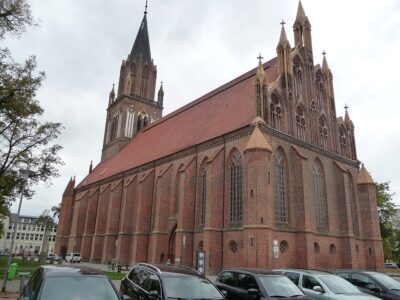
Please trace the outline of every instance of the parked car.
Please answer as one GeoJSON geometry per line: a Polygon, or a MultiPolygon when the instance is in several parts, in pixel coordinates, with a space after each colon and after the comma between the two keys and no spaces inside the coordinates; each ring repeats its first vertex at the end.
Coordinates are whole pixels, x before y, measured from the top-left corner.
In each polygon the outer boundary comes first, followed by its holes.
{"type": "MultiPolygon", "coordinates": [[[[78,299],[93,300],[120,300],[121,298],[117,290],[110,280],[100,271],[92,268],[85,267],[59,266],[48,265],[39,267],[32,275],[30,279],[22,290],[20,300],[47,300],[51,299],[64,300],[78,299]]],[[[127,296],[121,299],[129,299],[127,296]]]]}
{"type": "Polygon", "coordinates": [[[279,269],[278,271],[285,275],[294,283],[301,288],[304,293],[314,299],[321,300],[332,300],[336,299],[341,300],[368,300],[377,299],[376,297],[364,293],[344,279],[331,273],[320,271],[296,269],[279,269]]]}
{"type": "Polygon", "coordinates": [[[384,266],[384,268],[394,269],[398,269],[398,265],[395,263],[385,263],[384,266]]]}
{"type": "Polygon", "coordinates": [[[58,261],[60,258],[58,255],[51,253],[49,253],[47,259],[49,260],[58,261]]]}
{"type": "Polygon", "coordinates": [[[302,291],[284,275],[267,271],[254,269],[225,269],[220,272],[216,280],[216,285],[221,291],[225,291],[227,295],[226,300],[254,300],[259,298],[264,299],[273,299],[277,298],[282,299],[313,299],[304,295],[302,291]]]}
{"type": "Polygon", "coordinates": [[[174,265],[153,265],[144,263],[140,263],[132,267],[132,268],[126,276],[121,280],[120,293],[133,299],[153,300],[158,299],[162,300],[171,299],[204,299],[223,300],[224,296],[211,282],[194,269],[186,267],[174,265]]]}
{"type": "Polygon", "coordinates": [[[75,262],[80,263],[81,261],[81,257],[80,253],[74,252],[72,253],[68,253],[66,256],[65,261],[68,262],[73,263],[75,262]]]}
{"type": "Polygon", "coordinates": [[[366,293],[373,295],[381,299],[385,299],[389,300],[400,299],[400,283],[396,280],[385,274],[377,272],[372,271],[356,270],[333,270],[332,272],[347,280],[356,286],[361,290],[366,293]]]}

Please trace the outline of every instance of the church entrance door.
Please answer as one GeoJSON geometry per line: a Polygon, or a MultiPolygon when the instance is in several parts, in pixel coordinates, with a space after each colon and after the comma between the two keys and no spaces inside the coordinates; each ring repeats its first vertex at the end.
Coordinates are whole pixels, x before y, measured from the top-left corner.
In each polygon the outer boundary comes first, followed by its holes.
{"type": "Polygon", "coordinates": [[[175,253],[176,235],[176,230],[177,226],[175,225],[172,230],[169,237],[168,248],[168,260],[172,263],[174,264],[175,262],[175,253]]]}

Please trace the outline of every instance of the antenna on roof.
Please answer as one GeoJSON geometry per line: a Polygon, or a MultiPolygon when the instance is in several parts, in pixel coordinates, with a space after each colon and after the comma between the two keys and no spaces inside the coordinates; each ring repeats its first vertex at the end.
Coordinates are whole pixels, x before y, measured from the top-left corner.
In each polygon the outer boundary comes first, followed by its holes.
{"type": "Polygon", "coordinates": [[[144,14],[147,14],[148,2],[148,0],[146,0],[145,9],[144,14]]]}

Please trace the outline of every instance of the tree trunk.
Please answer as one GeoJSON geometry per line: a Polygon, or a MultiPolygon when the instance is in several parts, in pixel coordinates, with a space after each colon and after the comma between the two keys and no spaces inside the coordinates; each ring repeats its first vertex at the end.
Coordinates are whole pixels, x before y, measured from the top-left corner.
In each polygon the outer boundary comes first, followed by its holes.
{"type": "Polygon", "coordinates": [[[44,234],[44,237],[41,252],[39,258],[39,264],[42,265],[47,263],[48,252],[49,244],[49,240],[51,231],[51,227],[50,226],[46,226],[44,234]]]}

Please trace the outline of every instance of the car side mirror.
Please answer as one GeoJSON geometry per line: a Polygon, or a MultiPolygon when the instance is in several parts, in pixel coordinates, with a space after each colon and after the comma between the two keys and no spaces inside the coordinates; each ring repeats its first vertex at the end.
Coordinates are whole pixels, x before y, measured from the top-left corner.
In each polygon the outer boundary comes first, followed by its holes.
{"type": "Polygon", "coordinates": [[[258,290],[254,288],[251,288],[247,290],[249,295],[258,296],[260,295],[258,294],[260,294],[258,290]]]}
{"type": "Polygon", "coordinates": [[[228,295],[227,291],[225,290],[220,290],[221,292],[224,296],[225,297],[229,296],[228,295]]]}
{"type": "Polygon", "coordinates": [[[369,289],[374,292],[376,294],[380,294],[381,293],[381,289],[378,287],[374,287],[369,289]]]}
{"type": "Polygon", "coordinates": [[[131,300],[131,297],[127,295],[122,295],[121,300],[131,300]]]}
{"type": "Polygon", "coordinates": [[[324,293],[325,292],[323,288],[320,286],[314,286],[313,289],[314,291],[324,293]]]}
{"type": "Polygon", "coordinates": [[[154,290],[152,292],[151,290],[148,294],[149,298],[154,299],[159,299],[160,297],[159,293],[157,292],[159,291],[154,290]]]}

